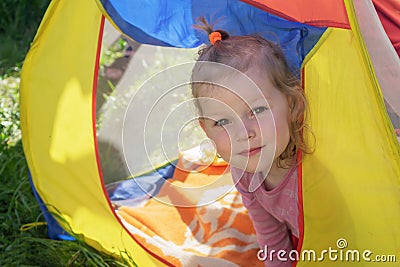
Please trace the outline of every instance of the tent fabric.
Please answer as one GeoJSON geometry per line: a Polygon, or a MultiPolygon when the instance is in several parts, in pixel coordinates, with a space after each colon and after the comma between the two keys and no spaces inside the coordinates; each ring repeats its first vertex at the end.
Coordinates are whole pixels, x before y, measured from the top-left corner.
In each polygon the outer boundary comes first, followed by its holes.
{"type": "MultiPolygon", "coordinates": [[[[204,167],[202,163],[196,164],[186,159],[196,157],[198,150],[193,149],[181,153],[173,177],[165,182],[160,191],[152,194],[153,198],[141,199],[136,197],[122,201],[113,201],[116,211],[129,231],[139,238],[142,243],[156,254],[167,260],[174,266],[265,266],[256,256],[258,249],[254,228],[248,226],[251,222],[246,210],[243,206],[239,192],[235,190],[227,162],[216,162],[204,167]],[[212,199],[216,194],[220,197],[206,205],[200,203],[202,199],[212,199]],[[188,202],[196,202],[201,205],[193,205],[189,207],[188,202]],[[200,190],[189,190],[200,186],[205,188],[200,190]]],[[[147,191],[146,186],[141,179],[146,177],[139,177],[131,180],[132,184],[147,191]]]]}
{"type": "MultiPolygon", "coordinates": [[[[347,249],[352,249],[360,251],[371,250],[375,254],[395,254],[400,245],[400,229],[397,225],[400,220],[400,211],[398,202],[400,169],[399,146],[387,116],[380,92],[374,86],[372,75],[363,63],[365,59],[357,52],[359,43],[351,41],[355,38],[351,32],[334,28],[315,54],[304,66],[305,92],[309,99],[310,117],[309,124],[316,139],[316,148],[314,154],[304,156],[302,167],[304,224],[302,250],[312,249],[322,251],[330,247],[337,249],[336,241],[344,239],[348,245],[347,249]],[[332,49],[339,49],[340,53],[332,54],[332,49]],[[353,64],[342,64],[343,61],[349,61],[353,64]],[[336,90],[320,90],[332,87],[336,90]],[[332,73],[332,68],[337,70],[332,73]]],[[[314,264],[305,263],[297,266],[325,266],[326,263],[314,264]]],[[[348,266],[349,262],[338,262],[334,266],[348,266]]],[[[352,266],[364,266],[365,262],[352,263],[352,266]]]]}
{"type": "Polygon", "coordinates": [[[242,35],[258,33],[280,45],[286,53],[287,58],[294,70],[298,71],[305,56],[312,48],[326,29],[326,27],[317,27],[281,18],[238,0],[211,1],[213,0],[195,1],[161,0],[153,1],[132,1],[98,0],[99,4],[119,30],[141,43],[156,45],[192,48],[208,42],[208,36],[193,27],[199,17],[204,16],[210,21],[216,23],[215,28],[225,29],[230,35],[242,35]]]}
{"type": "Polygon", "coordinates": [[[383,25],[383,26],[397,53],[399,57],[400,55],[400,2],[396,0],[373,0],[373,4],[383,25]]]}
{"type": "Polygon", "coordinates": [[[23,135],[22,139],[24,150],[35,188],[50,212],[59,214],[64,221],[57,220],[62,228],[71,231],[96,249],[119,256],[128,248],[131,256],[139,266],[163,266],[161,262],[145,251],[123,227],[116,218],[103,187],[98,157],[96,153],[95,117],[95,87],[97,75],[103,23],[102,15],[94,1],[60,0],[52,1],[26,58],[21,76],[21,126],[23,135]]]}
{"type": "MultiPolygon", "coordinates": [[[[377,79],[375,82],[379,84],[383,95],[388,104],[388,109],[400,117],[400,87],[398,86],[400,83],[400,61],[391,43],[382,26],[379,22],[379,18],[372,3],[367,1],[355,1],[354,6],[356,11],[355,14],[357,20],[358,28],[354,33],[361,35],[365,45],[364,54],[369,57],[373,65],[375,74],[377,79]]],[[[400,25],[398,25],[397,32],[400,32],[400,25]]],[[[396,35],[396,30],[392,32],[396,35]]]]}
{"type": "MultiPolygon", "coordinates": [[[[382,93],[394,83],[384,83],[380,76],[387,65],[378,63],[363,29],[368,9],[362,12],[357,0],[335,1],[338,9],[327,6],[336,15],[328,16],[325,25],[322,18],[327,11],[318,4],[307,0],[295,2],[304,4],[304,8],[295,9],[277,1],[250,1],[271,13],[260,17],[283,24],[283,34],[293,43],[284,52],[294,49],[294,64],[300,66],[306,95],[310,103],[310,116],[308,120],[314,135],[305,132],[305,138],[316,143],[315,153],[304,156],[299,167],[300,233],[298,252],[306,252],[312,249],[319,253],[330,248],[342,251],[371,251],[375,255],[395,255],[399,259],[400,243],[400,148],[386,110],[382,93]],[[339,250],[338,242],[344,240],[347,245],[339,250]],[[332,21],[340,22],[341,27],[333,26],[332,21]],[[294,24],[295,34],[288,34],[294,24]],[[316,20],[319,27],[311,26],[316,20]],[[298,49],[299,41],[304,50],[298,49]]],[[[174,34],[162,37],[152,35],[151,31],[141,25],[124,25],[128,20],[112,1],[53,0],[50,5],[24,63],[21,78],[21,122],[23,146],[35,189],[50,213],[59,212],[63,220],[56,220],[65,229],[69,229],[97,249],[111,254],[124,256],[123,251],[140,266],[154,266],[173,265],[170,261],[161,258],[125,226],[114,212],[103,183],[96,139],[96,86],[104,16],[108,17],[125,34],[139,38],[149,38],[156,45],[180,45],[174,34]]],[[[298,261],[297,266],[364,266],[366,261],[325,260],[298,261]]],[[[163,29],[187,34],[186,27],[194,23],[192,9],[181,19],[193,18],[180,23],[171,25],[168,20],[158,22],[163,29]]],[[[259,12],[250,8],[240,16],[227,15],[239,20],[236,25],[240,31],[259,12]]],[[[207,3],[222,8],[220,2],[180,1],[183,5],[207,3]]],[[[135,19],[142,21],[153,21],[143,12],[138,12],[135,19]]],[[[259,30],[251,24],[245,30],[249,32],[259,30]]],[[[396,266],[396,262],[387,262],[384,266],[396,266]]],[[[196,42],[202,43],[205,37],[199,38],[196,42]]],[[[399,76],[396,68],[392,76],[399,76]]],[[[172,6],[179,2],[167,1],[172,6]]],[[[197,37],[192,31],[188,37],[197,37]]],[[[175,10],[165,6],[162,10],[175,10]]]]}
{"type": "Polygon", "coordinates": [[[36,190],[34,185],[33,184],[32,178],[29,172],[28,173],[29,179],[32,190],[35,197],[40,206],[40,209],[46,222],[48,230],[48,235],[51,239],[58,240],[67,240],[71,241],[75,240],[75,238],[71,236],[68,232],[63,229],[57,221],[56,221],[51,213],[49,213],[47,206],[44,204],[40,196],[36,190]]]}
{"type": "Polygon", "coordinates": [[[281,17],[292,21],[296,21],[310,25],[317,26],[328,27],[349,28],[349,23],[345,6],[343,1],[329,0],[321,1],[305,0],[285,1],[263,0],[245,0],[243,1],[281,17]]]}

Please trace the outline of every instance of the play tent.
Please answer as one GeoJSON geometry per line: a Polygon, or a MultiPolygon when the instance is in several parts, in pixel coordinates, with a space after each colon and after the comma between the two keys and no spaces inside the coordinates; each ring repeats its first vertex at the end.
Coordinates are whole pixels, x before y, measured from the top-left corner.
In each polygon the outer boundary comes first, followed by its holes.
{"type": "MultiPolygon", "coordinates": [[[[298,0],[289,2],[264,0],[196,1],[100,1],[57,0],[51,2],[26,58],[21,78],[21,122],[24,150],[28,163],[33,186],[39,200],[50,213],[46,213],[52,238],[69,238],[68,232],[76,234],[96,249],[117,255],[128,255],[140,266],[198,266],[215,266],[211,258],[222,259],[218,264],[224,266],[242,265],[234,260],[246,247],[234,246],[227,255],[214,254],[210,256],[193,253],[194,261],[188,256],[184,261],[167,249],[170,233],[163,233],[164,239],[157,243],[148,244],[153,240],[160,240],[159,236],[148,239],[143,235],[155,220],[162,221],[162,208],[156,206],[151,214],[146,214],[146,208],[126,209],[123,215],[112,203],[103,178],[97,139],[96,116],[96,94],[102,38],[105,19],[109,20],[119,31],[140,43],[166,47],[192,48],[208,42],[207,37],[192,27],[198,15],[217,19],[218,27],[225,29],[232,35],[259,33],[281,45],[293,69],[301,79],[309,102],[311,115],[308,119],[316,141],[316,151],[310,155],[299,155],[302,159],[299,172],[300,239],[297,248],[299,253],[312,250],[319,253],[330,248],[346,253],[346,251],[371,251],[368,260],[377,260],[376,256],[394,255],[400,258],[400,149],[386,108],[393,114],[400,114],[400,72],[399,59],[380,23],[372,2],[363,0],[323,1],[298,0]]],[[[196,174],[203,175],[204,171],[177,172],[175,167],[185,163],[182,155],[176,155],[176,161],[155,168],[148,173],[135,176],[186,179],[196,184],[196,174]]],[[[323,260],[313,259],[299,261],[296,266],[366,265],[367,259],[349,261],[337,259],[333,261],[327,257],[323,260]]],[[[215,161],[209,167],[207,176],[226,174],[226,163],[215,161]]],[[[240,224],[250,224],[244,210],[239,210],[240,224]]],[[[239,204],[237,196],[220,201],[232,200],[224,211],[234,210],[232,203],[239,204]]],[[[165,224],[185,226],[185,218],[178,212],[182,220],[178,222],[165,220],[165,224]]],[[[256,248],[248,244],[253,256],[252,264],[260,264],[256,258],[256,248]]],[[[220,228],[227,223],[221,215],[220,228]]],[[[395,262],[387,262],[385,266],[396,266],[395,262]]]]}

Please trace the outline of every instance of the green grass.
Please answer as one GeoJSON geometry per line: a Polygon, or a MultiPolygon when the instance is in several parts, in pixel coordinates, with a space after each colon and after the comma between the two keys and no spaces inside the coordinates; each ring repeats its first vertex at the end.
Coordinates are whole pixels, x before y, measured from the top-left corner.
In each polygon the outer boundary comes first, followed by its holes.
{"type": "Polygon", "coordinates": [[[47,7],[51,0],[1,0],[0,5],[0,76],[10,72],[15,66],[20,67],[31,42],[39,24],[47,7]]]}

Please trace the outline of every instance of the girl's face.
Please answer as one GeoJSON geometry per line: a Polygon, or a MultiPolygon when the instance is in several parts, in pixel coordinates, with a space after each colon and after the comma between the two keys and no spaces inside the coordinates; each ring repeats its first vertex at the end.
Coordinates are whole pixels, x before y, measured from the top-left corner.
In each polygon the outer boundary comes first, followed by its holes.
{"type": "Polygon", "coordinates": [[[269,79],[258,71],[250,71],[245,73],[257,86],[242,78],[233,78],[229,80],[229,88],[216,86],[211,90],[200,91],[198,102],[202,116],[199,120],[200,125],[208,137],[214,141],[218,152],[223,159],[234,166],[252,173],[259,172],[268,173],[272,163],[281,155],[286,148],[290,140],[289,125],[289,108],[287,97],[272,85],[269,79]]]}

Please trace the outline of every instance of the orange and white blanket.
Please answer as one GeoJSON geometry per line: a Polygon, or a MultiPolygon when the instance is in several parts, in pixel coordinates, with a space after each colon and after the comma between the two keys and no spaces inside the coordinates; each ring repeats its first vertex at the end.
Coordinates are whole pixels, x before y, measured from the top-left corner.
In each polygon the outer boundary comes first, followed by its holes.
{"type": "Polygon", "coordinates": [[[158,256],[173,266],[216,266],[220,267],[227,266],[263,266],[262,262],[257,259],[258,245],[253,227],[246,210],[242,204],[240,195],[235,189],[231,180],[229,169],[226,163],[216,160],[205,168],[204,163],[191,159],[189,154],[180,156],[173,178],[168,179],[156,196],[147,200],[145,204],[138,207],[121,206],[117,209],[117,213],[126,227],[138,241],[153,254],[158,256]]]}

